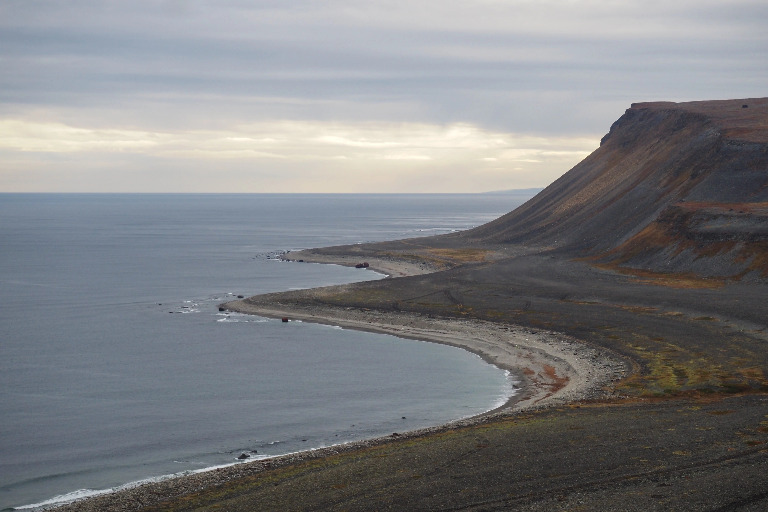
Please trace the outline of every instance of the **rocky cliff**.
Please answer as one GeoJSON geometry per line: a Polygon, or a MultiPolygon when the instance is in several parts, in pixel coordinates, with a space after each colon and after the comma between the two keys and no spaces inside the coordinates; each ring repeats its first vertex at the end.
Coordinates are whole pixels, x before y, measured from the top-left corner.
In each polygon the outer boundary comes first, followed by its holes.
{"type": "Polygon", "coordinates": [[[658,272],[693,272],[700,275],[745,278],[768,277],[768,98],[680,103],[634,103],[612,126],[596,151],[520,208],[490,223],[462,234],[463,239],[477,243],[530,244],[603,263],[658,272]]]}

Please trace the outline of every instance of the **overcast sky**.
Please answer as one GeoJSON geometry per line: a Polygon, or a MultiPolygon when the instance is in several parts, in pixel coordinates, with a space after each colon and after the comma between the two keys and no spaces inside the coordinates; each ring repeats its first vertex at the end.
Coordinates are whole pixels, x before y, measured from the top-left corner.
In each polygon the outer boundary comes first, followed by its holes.
{"type": "Polygon", "coordinates": [[[0,0],[0,192],[470,192],[546,186],[599,146],[599,139],[632,102],[659,100],[680,101],[768,96],[768,3],[764,0],[630,0],[626,1],[572,0],[245,1],[147,0],[0,0]]]}

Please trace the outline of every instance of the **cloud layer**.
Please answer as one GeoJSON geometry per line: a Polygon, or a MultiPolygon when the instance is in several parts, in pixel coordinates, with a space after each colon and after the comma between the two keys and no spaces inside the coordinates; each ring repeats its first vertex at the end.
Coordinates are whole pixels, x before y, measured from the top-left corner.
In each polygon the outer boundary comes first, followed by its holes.
{"type": "Polygon", "coordinates": [[[600,137],[632,101],[687,100],[764,96],[768,75],[768,7],[762,1],[652,1],[528,0],[320,2],[314,1],[45,1],[5,0],[0,6],[0,190],[337,192],[414,191],[475,191],[547,185],[597,146],[600,137]]]}

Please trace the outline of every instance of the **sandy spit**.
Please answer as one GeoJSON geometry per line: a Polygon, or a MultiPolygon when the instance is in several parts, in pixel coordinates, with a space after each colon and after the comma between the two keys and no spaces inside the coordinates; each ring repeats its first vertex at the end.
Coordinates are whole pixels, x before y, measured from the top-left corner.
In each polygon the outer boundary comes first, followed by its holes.
{"type": "Polygon", "coordinates": [[[329,255],[319,254],[309,250],[304,250],[300,251],[291,251],[281,256],[281,259],[288,261],[299,261],[307,263],[333,264],[353,267],[361,263],[369,263],[369,269],[386,275],[389,277],[400,277],[425,274],[433,272],[437,269],[424,262],[411,262],[395,259],[397,258],[386,258],[370,256],[344,255],[329,255]]]}

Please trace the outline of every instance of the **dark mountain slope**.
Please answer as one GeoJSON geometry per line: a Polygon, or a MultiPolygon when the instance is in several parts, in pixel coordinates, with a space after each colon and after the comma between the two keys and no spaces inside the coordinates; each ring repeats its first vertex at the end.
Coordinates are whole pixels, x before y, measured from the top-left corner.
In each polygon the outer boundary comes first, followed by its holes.
{"type": "Polygon", "coordinates": [[[635,103],[611,128],[596,151],[520,208],[492,222],[459,235],[465,242],[537,245],[575,256],[590,256],[601,261],[658,271],[692,271],[704,275],[727,276],[753,274],[768,275],[768,98],[682,103],[635,103]]]}
{"type": "MultiPolygon", "coordinates": [[[[408,325],[418,326],[424,317],[475,319],[525,327],[532,336],[542,330],[565,333],[624,358],[634,371],[611,385],[605,401],[587,402],[502,418],[474,427],[461,427],[411,440],[396,436],[381,449],[312,460],[303,477],[298,465],[265,473],[263,481],[246,479],[204,495],[197,510],[209,510],[209,505],[247,511],[265,503],[280,503],[283,508],[331,509],[341,504],[351,509],[390,508],[472,510],[613,510],[629,502],[638,510],[765,510],[768,428],[765,419],[768,402],[768,287],[751,278],[767,272],[768,210],[768,100],[634,105],[616,122],[595,153],[517,210],[477,229],[453,235],[303,251],[299,257],[325,257],[319,261],[349,263],[372,257],[430,263],[444,271],[312,290],[298,290],[248,298],[249,307],[344,317],[348,311],[369,312],[372,324],[392,311],[411,314],[408,325]],[[595,266],[595,262],[644,269],[620,272],[595,266]],[[702,279],[691,272],[707,275],[750,275],[743,279],[702,279]],[[355,489],[346,482],[363,483],[355,489]]],[[[192,499],[183,498],[178,509],[191,510],[192,499]]],[[[518,375],[530,375],[531,369],[523,367],[518,375]]]]}
{"type": "MultiPolygon", "coordinates": [[[[633,105],[588,158],[516,211],[471,231],[444,236],[302,251],[298,257],[345,264],[368,258],[427,263],[444,271],[312,290],[297,290],[248,298],[249,308],[344,317],[348,311],[369,312],[372,324],[392,311],[411,314],[408,325],[418,326],[424,317],[484,320],[527,328],[531,336],[543,330],[565,333],[624,358],[634,371],[607,387],[611,395],[602,400],[495,419],[473,427],[459,427],[413,439],[395,436],[381,448],[311,460],[304,478],[298,465],[287,466],[284,479],[278,469],[201,495],[200,507],[193,507],[196,496],[178,499],[178,509],[210,510],[209,505],[247,511],[265,503],[281,503],[282,508],[330,508],[371,509],[371,503],[425,510],[558,510],[579,507],[589,510],[610,510],[629,502],[638,510],[765,510],[768,498],[764,483],[768,460],[768,426],[764,420],[768,398],[768,287],[752,278],[767,271],[768,100],[633,105]],[[707,275],[750,275],[743,279],[702,279],[691,272],[707,275]],[[594,262],[644,269],[618,273],[594,262]],[[355,489],[346,482],[363,483],[355,489]]],[[[531,375],[524,366],[518,375],[531,375]]]]}

